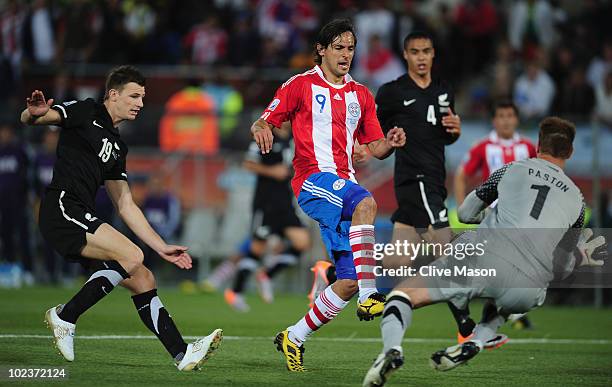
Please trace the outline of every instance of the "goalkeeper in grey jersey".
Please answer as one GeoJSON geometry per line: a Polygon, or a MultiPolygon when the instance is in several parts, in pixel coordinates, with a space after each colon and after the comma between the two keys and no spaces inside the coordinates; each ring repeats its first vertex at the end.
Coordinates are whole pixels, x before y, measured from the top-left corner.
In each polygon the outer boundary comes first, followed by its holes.
{"type": "Polygon", "coordinates": [[[403,364],[401,343],[406,329],[410,326],[413,310],[430,304],[450,301],[460,309],[475,297],[492,300],[484,307],[482,321],[476,326],[471,340],[434,353],[430,362],[437,370],[446,371],[464,363],[479,353],[485,343],[495,337],[497,330],[511,313],[523,313],[543,304],[550,281],[559,276],[564,277],[580,266],[601,266],[607,252],[606,242],[603,236],[592,239],[592,230],[582,229],[584,221],[584,207],[582,193],[563,171],[566,161],[572,155],[575,127],[571,122],[555,117],[548,117],[541,122],[537,157],[509,164],[496,171],[480,186],[468,195],[458,210],[460,222],[481,224],[476,231],[462,234],[453,242],[484,246],[479,253],[461,260],[457,253],[442,258],[400,283],[388,296],[381,324],[383,350],[374,362],[363,382],[363,386],[382,386],[389,375],[403,364]],[[487,273],[483,276],[470,276],[465,273],[487,273]],[[495,208],[487,208],[495,200],[499,200],[495,208]]]}

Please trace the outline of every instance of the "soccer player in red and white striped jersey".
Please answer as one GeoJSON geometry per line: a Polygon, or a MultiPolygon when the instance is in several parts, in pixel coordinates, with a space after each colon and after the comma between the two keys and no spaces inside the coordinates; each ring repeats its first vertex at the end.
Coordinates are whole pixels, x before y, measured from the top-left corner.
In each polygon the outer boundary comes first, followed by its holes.
{"type": "Polygon", "coordinates": [[[251,129],[255,140],[263,153],[269,152],[273,143],[272,127],[278,127],[285,121],[291,121],[295,146],[293,190],[303,211],[319,222],[322,237],[330,257],[336,265],[337,281],[322,292],[306,315],[295,324],[276,336],[277,349],[285,355],[289,371],[303,371],[303,343],[311,333],[335,317],[348,303],[355,293],[359,294],[357,314],[360,319],[370,320],[382,313],[385,297],[377,292],[374,271],[375,262],[373,255],[376,204],[370,193],[356,182],[352,162],[353,146],[356,140],[367,147],[372,155],[380,159],[388,157],[394,149],[405,145],[405,135],[402,128],[392,128],[385,137],[376,116],[374,98],[366,87],[354,81],[348,74],[356,44],[355,34],[351,22],[345,19],[330,22],[320,30],[316,44],[316,67],[291,78],[278,89],[273,100],[251,129]]]}
{"type": "Polygon", "coordinates": [[[466,179],[480,172],[480,179],[483,183],[494,171],[511,162],[536,157],[536,148],[530,140],[519,135],[516,131],[519,124],[518,110],[510,100],[503,100],[496,103],[493,109],[493,117],[492,122],[494,129],[487,138],[482,140],[471,148],[464,161],[457,170],[454,179],[454,190],[457,206],[461,205],[466,195],[466,179]]]}

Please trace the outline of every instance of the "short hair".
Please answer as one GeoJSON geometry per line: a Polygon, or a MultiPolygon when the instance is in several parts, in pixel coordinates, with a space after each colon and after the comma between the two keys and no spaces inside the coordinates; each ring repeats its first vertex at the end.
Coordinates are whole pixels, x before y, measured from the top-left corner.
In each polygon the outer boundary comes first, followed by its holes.
{"type": "Polygon", "coordinates": [[[115,89],[121,91],[124,86],[129,83],[132,82],[136,83],[141,86],[145,86],[146,82],[145,78],[139,70],[133,66],[129,65],[122,65],[111,70],[108,75],[106,81],[105,86],[105,90],[104,99],[108,99],[110,90],[115,89]]]}
{"type": "Polygon", "coordinates": [[[505,109],[509,108],[513,109],[514,112],[516,116],[519,116],[519,112],[517,107],[512,100],[508,99],[499,99],[492,104],[491,113],[493,117],[496,115],[498,109],[505,109]]]}
{"type": "Polygon", "coordinates": [[[351,32],[354,38],[355,47],[357,43],[357,40],[353,25],[351,21],[345,18],[346,19],[335,19],[323,26],[317,36],[315,43],[315,63],[320,65],[322,62],[322,58],[319,54],[317,48],[317,44],[319,44],[326,49],[335,39],[345,32],[351,32]]]}
{"type": "Polygon", "coordinates": [[[417,31],[413,31],[407,35],[404,39],[403,43],[403,47],[405,50],[411,40],[420,39],[425,39],[429,40],[432,44],[432,47],[434,42],[432,36],[428,33],[426,31],[416,30],[417,31]]]}
{"type": "Polygon", "coordinates": [[[575,137],[576,130],[575,126],[572,122],[556,117],[548,117],[543,119],[539,125],[539,152],[547,154],[556,158],[567,159],[570,157],[573,149],[573,141],[575,137]]]}

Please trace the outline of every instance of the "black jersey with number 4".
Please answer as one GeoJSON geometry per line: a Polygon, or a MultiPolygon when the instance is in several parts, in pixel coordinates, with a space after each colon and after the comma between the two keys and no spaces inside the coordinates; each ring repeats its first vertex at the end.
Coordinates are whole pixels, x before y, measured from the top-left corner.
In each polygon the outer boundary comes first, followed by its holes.
{"type": "Polygon", "coordinates": [[[450,87],[444,82],[434,79],[429,86],[423,89],[416,84],[409,75],[405,74],[395,80],[381,86],[376,94],[377,116],[385,133],[395,126],[402,127],[406,134],[406,143],[404,147],[396,150],[395,169],[394,181],[396,186],[417,179],[422,180],[428,183],[443,186],[445,179],[445,163],[444,146],[454,142],[458,137],[447,133],[445,128],[442,124],[442,117],[449,114],[449,108],[454,109],[454,95],[450,87]]]}
{"type": "Polygon", "coordinates": [[[92,211],[95,207],[95,197],[99,187],[107,180],[127,180],[126,166],[127,146],[120,138],[118,129],[113,126],[112,120],[105,106],[90,99],[80,101],[70,101],[51,106],[60,114],[62,128],[57,148],[57,160],[54,167],[53,178],[47,189],[63,190],[79,198],[92,211]]]}

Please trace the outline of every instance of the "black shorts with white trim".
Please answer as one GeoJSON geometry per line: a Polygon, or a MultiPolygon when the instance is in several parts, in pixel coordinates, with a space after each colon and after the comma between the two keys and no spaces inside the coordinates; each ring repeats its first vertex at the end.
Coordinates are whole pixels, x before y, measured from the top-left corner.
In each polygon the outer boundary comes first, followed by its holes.
{"type": "Polygon", "coordinates": [[[444,202],[446,198],[447,194],[445,187],[430,184],[421,180],[412,180],[395,186],[395,191],[398,207],[391,217],[393,223],[398,222],[415,227],[419,231],[425,231],[431,224],[434,229],[439,229],[449,227],[448,212],[444,202]]]}
{"type": "Polygon", "coordinates": [[[86,233],[94,233],[103,222],[95,216],[94,211],[81,202],[78,198],[63,190],[47,189],[40,207],[39,225],[42,235],[55,250],[66,259],[77,261],[83,258],[80,253],[86,242],[86,233]]]}

